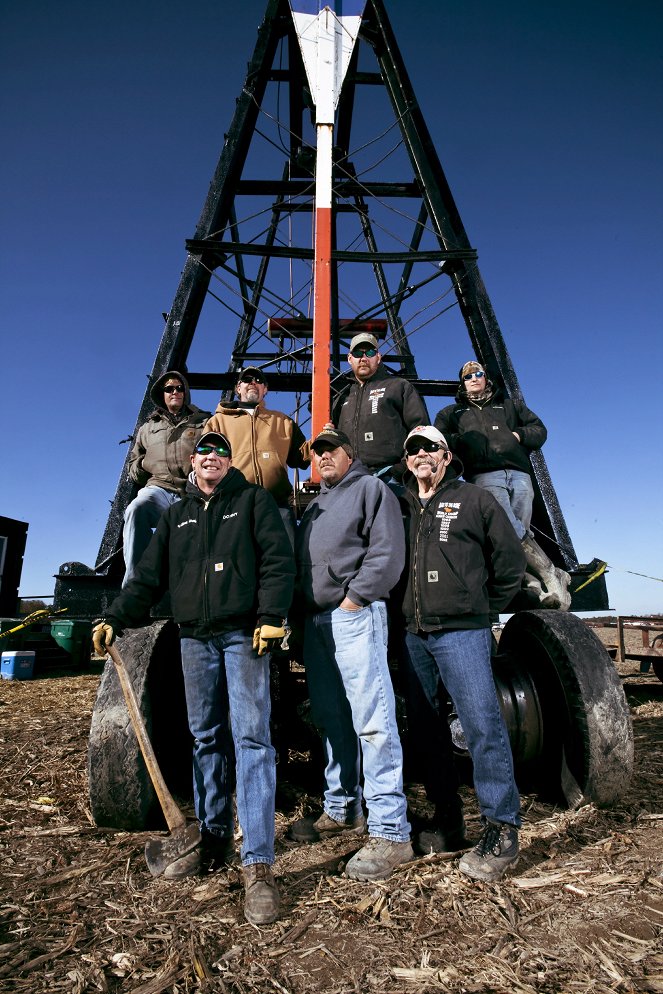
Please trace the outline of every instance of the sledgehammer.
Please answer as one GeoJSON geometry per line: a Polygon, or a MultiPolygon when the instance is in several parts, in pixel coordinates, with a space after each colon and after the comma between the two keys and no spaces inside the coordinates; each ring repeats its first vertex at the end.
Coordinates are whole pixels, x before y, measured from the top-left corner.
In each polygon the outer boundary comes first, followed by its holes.
{"type": "Polygon", "coordinates": [[[198,823],[187,824],[186,817],[179,808],[167,787],[157,762],[128,672],[120,654],[115,646],[108,646],[107,651],[113,661],[125,699],[130,719],[148,772],[161,806],[170,833],[167,837],[149,839],[145,846],[145,856],[148,868],[151,874],[156,877],[162,874],[167,866],[195,848],[202,841],[198,823]]]}

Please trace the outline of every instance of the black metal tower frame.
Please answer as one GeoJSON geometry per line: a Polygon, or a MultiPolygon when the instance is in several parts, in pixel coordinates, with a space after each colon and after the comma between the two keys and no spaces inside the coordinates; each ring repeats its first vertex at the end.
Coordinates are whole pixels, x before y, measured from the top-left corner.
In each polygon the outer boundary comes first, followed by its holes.
{"type": "MultiPolygon", "coordinates": [[[[306,394],[311,388],[311,325],[304,319],[299,332],[283,335],[261,336],[259,348],[254,333],[271,261],[280,259],[313,260],[313,247],[279,244],[278,232],[282,218],[313,210],[313,148],[305,140],[305,116],[311,109],[304,69],[287,0],[269,0],[250,64],[194,236],[186,242],[187,257],[137,419],[136,430],[153,410],[149,395],[151,384],[169,368],[185,370],[192,388],[231,392],[237,370],[247,362],[273,372],[272,387],[280,393],[306,394]],[[227,371],[188,371],[189,353],[213,274],[220,272],[236,280],[242,309],[227,371]],[[289,119],[287,157],[281,175],[266,179],[244,178],[243,172],[269,82],[287,86],[289,119]],[[263,239],[241,240],[238,207],[246,198],[266,198],[272,207],[263,239]],[[246,265],[253,256],[260,259],[255,276],[247,276],[246,265]],[[274,64],[278,52],[287,51],[287,66],[274,64]]],[[[359,37],[342,90],[337,114],[333,194],[335,219],[350,211],[358,217],[365,245],[362,250],[339,248],[334,240],[332,286],[337,289],[339,266],[366,263],[372,270],[380,303],[369,317],[383,316],[390,347],[382,352],[388,366],[414,382],[424,396],[453,397],[458,381],[421,378],[401,318],[402,303],[420,286],[443,273],[449,278],[475,354],[484,363],[492,380],[514,399],[522,399],[522,392],[477,265],[477,255],[468,238],[408,76],[382,0],[367,0],[359,37]],[[350,158],[353,111],[359,86],[385,88],[413,174],[402,181],[360,181],[350,158]],[[373,226],[371,201],[404,201],[418,213],[409,242],[401,251],[380,251],[373,226]],[[437,273],[411,286],[413,267],[420,263],[436,263],[437,273]],[[397,290],[390,292],[384,269],[386,264],[402,266],[397,290]],[[376,71],[359,70],[359,50],[374,53],[376,71]],[[423,229],[434,230],[437,247],[421,249],[423,229]]],[[[103,613],[119,586],[122,573],[121,545],[123,512],[135,492],[124,465],[94,569],[75,563],[64,563],[56,580],[56,604],[90,615],[103,613]]],[[[594,566],[580,567],[542,453],[534,453],[535,499],[533,522],[539,531],[539,541],[555,562],[578,575],[577,587],[594,566]]],[[[338,376],[354,323],[341,320],[337,292],[333,293],[331,363],[338,376]]],[[[573,609],[588,610],[608,607],[603,577],[574,598],[573,609]]]]}

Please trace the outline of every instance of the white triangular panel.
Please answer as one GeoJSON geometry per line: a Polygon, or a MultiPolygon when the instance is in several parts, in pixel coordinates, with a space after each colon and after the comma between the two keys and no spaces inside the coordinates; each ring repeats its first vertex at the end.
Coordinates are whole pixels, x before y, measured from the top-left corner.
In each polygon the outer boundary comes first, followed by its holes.
{"type": "Polygon", "coordinates": [[[344,12],[338,15],[333,8],[335,4],[326,5],[316,12],[320,3],[303,0],[290,0],[291,9],[309,86],[316,109],[316,123],[333,123],[333,115],[338,103],[342,86],[360,27],[365,1],[336,3],[344,12]]]}

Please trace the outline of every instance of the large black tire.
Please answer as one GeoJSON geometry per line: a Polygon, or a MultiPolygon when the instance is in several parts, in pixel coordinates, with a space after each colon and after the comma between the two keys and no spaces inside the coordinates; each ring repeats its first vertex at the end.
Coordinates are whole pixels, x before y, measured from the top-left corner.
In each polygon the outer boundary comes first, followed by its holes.
{"type": "Polygon", "coordinates": [[[525,611],[513,615],[502,632],[499,648],[522,675],[533,683],[542,713],[543,724],[541,756],[533,766],[540,773],[544,792],[550,787],[573,805],[587,800],[601,806],[612,805],[623,797],[631,780],[633,768],[633,732],[629,710],[620,680],[611,659],[600,641],[585,623],[573,615],[557,611],[525,611]]]}
{"type": "MultiPolygon", "coordinates": [[[[164,826],[161,812],[131,724],[113,662],[108,659],[102,675],[93,712],[88,749],[88,769],[91,812],[97,825],[125,830],[138,830],[164,826]]],[[[187,726],[178,631],[171,621],[159,621],[147,627],[132,631],[117,641],[117,647],[126,665],[163,776],[174,794],[190,793],[191,773],[191,743],[187,726]]]]}

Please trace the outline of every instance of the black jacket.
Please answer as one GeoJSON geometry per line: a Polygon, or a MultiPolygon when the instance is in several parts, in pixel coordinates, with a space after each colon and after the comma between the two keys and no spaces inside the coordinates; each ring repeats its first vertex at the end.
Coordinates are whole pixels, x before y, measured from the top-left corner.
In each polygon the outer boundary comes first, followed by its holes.
{"type": "Polygon", "coordinates": [[[429,423],[428,413],[424,402],[413,385],[408,381],[388,373],[380,364],[374,375],[367,381],[359,383],[353,375],[351,385],[342,391],[333,408],[332,417],[334,424],[350,438],[355,456],[371,471],[399,463],[402,458],[404,440],[412,428],[429,423]]]}
{"type": "Polygon", "coordinates": [[[410,632],[486,628],[490,626],[490,614],[504,610],[518,590],[525,570],[525,558],[519,539],[501,507],[488,491],[458,479],[459,464],[456,459],[447,469],[439,487],[423,508],[420,504],[416,480],[408,471],[404,478],[410,521],[408,579],[403,605],[407,628],[410,632]]]}
{"type": "Polygon", "coordinates": [[[524,403],[506,398],[499,390],[487,401],[470,401],[459,392],[456,404],[442,409],[435,418],[435,426],[445,437],[451,450],[460,457],[465,468],[465,477],[470,480],[477,474],[502,469],[515,469],[532,474],[529,452],[541,448],[546,441],[547,432],[543,423],[524,403]],[[520,443],[513,435],[514,430],[520,435],[520,443]]]}
{"type": "Polygon", "coordinates": [[[165,511],[133,578],[112,603],[107,619],[117,630],[142,624],[149,609],[169,589],[174,620],[180,625],[182,636],[203,638],[230,629],[253,629],[258,619],[280,623],[286,617],[292,598],[295,570],[292,548],[274,500],[263,488],[247,482],[239,471],[231,467],[211,496],[205,495],[190,481],[183,499],[165,511]]]}

